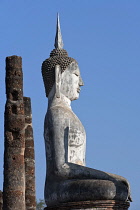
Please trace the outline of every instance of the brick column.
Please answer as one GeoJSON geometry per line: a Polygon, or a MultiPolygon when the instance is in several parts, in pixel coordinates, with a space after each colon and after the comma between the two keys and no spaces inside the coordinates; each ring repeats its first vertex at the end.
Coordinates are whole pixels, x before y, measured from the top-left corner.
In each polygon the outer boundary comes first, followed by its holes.
{"type": "Polygon", "coordinates": [[[4,209],[3,208],[3,194],[1,190],[0,192],[0,210],[4,209]]]}
{"type": "Polygon", "coordinates": [[[108,200],[98,200],[94,201],[85,201],[73,202],[69,202],[63,203],[57,206],[51,207],[47,207],[43,210],[128,210],[128,209],[130,205],[130,203],[126,201],[122,201],[108,200]]]}
{"type": "Polygon", "coordinates": [[[5,107],[5,125],[4,132],[5,136],[4,149],[4,175],[3,198],[3,210],[25,210],[25,172],[24,161],[25,139],[25,130],[24,132],[25,124],[24,108],[23,99],[23,85],[22,62],[22,58],[17,56],[11,56],[6,58],[6,93],[7,99],[5,107]]]}
{"type": "Polygon", "coordinates": [[[31,105],[31,101],[29,97],[24,97],[24,102],[25,120],[25,157],[24,155],[25,161],[25,194],[26,210],[34,210],[36,209],[36,205],[35,188],[35,166],[34,149],[34,141],[33,137],[32,120],[31,105]]]}

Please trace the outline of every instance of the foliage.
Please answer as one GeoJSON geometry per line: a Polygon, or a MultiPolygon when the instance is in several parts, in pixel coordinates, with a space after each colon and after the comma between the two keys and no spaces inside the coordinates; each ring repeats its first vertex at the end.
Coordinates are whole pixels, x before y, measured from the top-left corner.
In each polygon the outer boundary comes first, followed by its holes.
{"type": "Polygon", "coordinates": [[[43,199],[39,199],[39,201],[36,201],[36,210],[44,210],[44,209],[46,206],[45,201],[43,199]]]}

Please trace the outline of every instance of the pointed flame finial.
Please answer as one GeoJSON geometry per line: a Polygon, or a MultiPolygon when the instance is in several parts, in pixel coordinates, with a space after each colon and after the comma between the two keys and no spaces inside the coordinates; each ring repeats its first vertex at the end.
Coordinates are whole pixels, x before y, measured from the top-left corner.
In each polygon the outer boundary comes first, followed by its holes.
{"type": "Polygon", "coordinates": [[[59,48],[57,49],[62,49],[63,47],[63,42],[61,33],[60,24],[59,17],[59,13],[57,13],[57,23],[56,30],[55,43],[54,45],[56,49],[59,48]]]}

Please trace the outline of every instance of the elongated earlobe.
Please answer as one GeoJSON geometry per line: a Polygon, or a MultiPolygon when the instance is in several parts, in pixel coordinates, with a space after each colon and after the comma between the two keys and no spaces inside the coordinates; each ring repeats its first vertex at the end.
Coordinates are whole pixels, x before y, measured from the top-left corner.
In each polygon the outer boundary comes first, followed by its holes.
{"type": "Polygon", "coordinates": [[[61,77],[61,69],[59,65],[56,65],[55,68],[55,93],[57,98],[60,98],[60,91],[61,77]]]}

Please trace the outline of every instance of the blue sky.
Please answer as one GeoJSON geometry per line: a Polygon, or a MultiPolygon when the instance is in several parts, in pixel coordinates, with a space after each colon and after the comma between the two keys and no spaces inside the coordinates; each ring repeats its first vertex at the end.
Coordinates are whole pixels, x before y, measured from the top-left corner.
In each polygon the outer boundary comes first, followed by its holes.
{"type": "Polygon", "coordinates": [[[132,191],[132,197],[134,201],[131,205],[130,210],[139,210],[140,178],[140,108],[140,58],[140,0],[119,0],[115,1],[109,0],[77,0],[73,1],[55,0],[48,1],[44,0],[20,0],[22,1],[14,0],[0,0],[0,27],[1,31],[0,36],[0,82],[1,86],[0,91],[0,131],[1,144],[0,153],[0,189],[2,189],[3,179],[3,144],[4,139],[3,132],[3,124],[5,99],[5,60],[6,56],[15,55],[22,56],[23,62],[24,86],[24,96],[31,97],[32,103],[33,122],[36,160],[36,184],[37,198],[43,198],[43,194],[45,175],[45,156],[43,134],[43,128],[44,118],[47,108],[47,98],[45,98],[45,93],[41,73],[41,64],[47,58],[54,47],[54,43],[56,24],[56,15],[58,11],[60,15],[61,27],[64,44],[64,48],[68,51],[69,55],[77,60],[81,70],[81,74],[85,84],[82,88],[79,100],[72,102],[73,109],[84,125],[87,133],[87,147],[86,160],[87,166],[101,170],[121,175],[125,177],[129,180],[132,191]]]}

